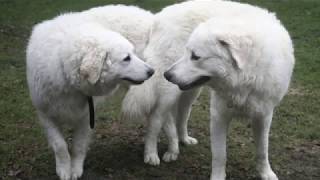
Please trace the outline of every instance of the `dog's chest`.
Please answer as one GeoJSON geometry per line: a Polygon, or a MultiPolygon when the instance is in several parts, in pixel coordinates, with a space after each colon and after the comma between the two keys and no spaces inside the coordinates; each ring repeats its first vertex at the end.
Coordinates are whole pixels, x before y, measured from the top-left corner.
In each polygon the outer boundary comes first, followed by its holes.
{"type": "Polygon", "coordinates": [[[249,94],[245,96],[238,95],[228,99],[226,102],[227,103],[226,105],[230,112],[232,112],[232,113],[234,117],[245,118],[249,118],[257,116],[263,114],[269,110],[268,105],[268,101],[262,101],[264,100],[258,98],[255,96],[249,94]]]}
{"type": "Polygon", "coordinates": [[[89,113],[88,111],[88,107],[86,101],[82,100],[82,99],[66,97],[61,97],[58,99],[56,99],[56,102],[51,104],[48,109],[48,113],[49,115],[52,119],[60,124],[74,124],[87,117],[89,113]]]}

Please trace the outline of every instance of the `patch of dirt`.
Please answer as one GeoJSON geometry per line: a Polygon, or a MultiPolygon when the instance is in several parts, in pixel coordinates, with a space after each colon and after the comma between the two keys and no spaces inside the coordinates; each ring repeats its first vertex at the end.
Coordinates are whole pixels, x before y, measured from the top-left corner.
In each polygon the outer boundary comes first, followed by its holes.
{"type": "Polygon", "coordinates": [[[291,87],[288,92],[288,95],[295,96],[303,96],[309,93],[307,90],[301,88],[291,87]]]}
{"type": "Polygon", "coordinates": [[[320,142],[318,139],[317,141],[305,142],[299,145],[297,145],[293,147],[287,147],[286,150],[289,156],[287,162],[282,164],[283,168],[286,168],[284,169],[280,169],[281,173],[284,178],[280,178],[286,180],[313,180],[320,179],[320,142]]]}

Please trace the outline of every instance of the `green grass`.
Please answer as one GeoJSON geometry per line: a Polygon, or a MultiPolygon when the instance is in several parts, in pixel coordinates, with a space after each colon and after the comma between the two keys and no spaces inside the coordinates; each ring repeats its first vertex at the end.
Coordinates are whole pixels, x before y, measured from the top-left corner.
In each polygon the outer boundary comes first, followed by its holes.
{"type": "MultiPolygon", "coordinates": [[[[66,1],[62,0],[0,0],[0,165],[0,179],[56,179],[53,152],[48,148],[46,140],[40,127],[28,94],[25,75],[25,49],[30,32],[33,25],[45,19],[51,18],[63,12],[83,10],[95,6],[114,3],[134,4],[156,12],[166,5],[174,3],[174,0],[70,0],[66,1]]],[[[295,45],[296,65],[291,90],[277,109],[274,117],[270,141],[270,153],[271,163],[281,180],[314,180],[320,178],[320,119],[320,20],[320,0],[245,0],[245,2],[267,8],[275,12],[289,31],[293,39],[295,45]]],[[[191,147],[181,146],[181,155],[178,161],[170,163],[163,163],[158,167],[151,167],[143,163],[143,135],[145,131],[144,125],[118,121],[119,108],[123,92],[119,92],[115,97],[99,109],[98,119],[95,136],[85,164],[85,172],[84,179],[201,179],[209,179],[211,157],[209,140],[208,117],[208,93],[203,93],[194,107],[190,123],[191,134],[199,139],[201,144],[191,147]]],[[[233,121],[230,131],[228,145],[228,179],[258,179],[254,170],[254,147],[252,141],[252,134],[246,122],[233,121]]],[[[161,156],[166,149],[166,140],[164,139],[159,145],[161,156]]]]}

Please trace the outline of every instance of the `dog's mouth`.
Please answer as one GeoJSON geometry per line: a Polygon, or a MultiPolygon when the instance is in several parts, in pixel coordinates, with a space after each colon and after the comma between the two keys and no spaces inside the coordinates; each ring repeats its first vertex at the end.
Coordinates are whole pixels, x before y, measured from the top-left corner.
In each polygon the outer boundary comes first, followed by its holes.
{"type": "Polygon", "coordinates": [[[201,76],[201,77],[194,81],[188,84],[178,84],[178,85],[180,89],[181,90],[185,91],[186,90],[193,89],[191,88],[197,87],[201,85],[202,85],[210,80],[210,77],[208,76],[201,76]]]}
{"type": "Polygon", "coordinates": [[[142,80],[138,81],[140,80],[135,80],[128,78],[123,78],[121,79],[129,82],[133,84],[138,84],[136,85],[141,84],[145,81],[144,80],[140,81],[142,80]]]}

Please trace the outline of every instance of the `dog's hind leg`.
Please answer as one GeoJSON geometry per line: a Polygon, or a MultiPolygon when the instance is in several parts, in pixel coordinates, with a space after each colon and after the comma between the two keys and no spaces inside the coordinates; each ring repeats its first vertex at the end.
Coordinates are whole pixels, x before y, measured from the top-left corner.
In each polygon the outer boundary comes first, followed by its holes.
{"type": "Polygon", "coordinates": [[[72,180],[75,180],[81,177],[83,172],[83,166],[86,155],[88,148],[89,142],[90,144],[91,131],[92,131],[89,126],[88,118],[83,119],[77,126],[74,131],[73,136],[72,151],[71,170],[71,176],[72,180]]]}
{"type": "Polygon", "coordinates": [[[201,91],[201,89],[196,89],[191,91],[185,92],[183,92],[179,99],[178,106],[178,110],[176,116],[177,128],[178,130],[179,140],[183,143],[187,145],[191,145],[196,144],[198,143],[197,139],[194,138],[189,136],[188,133],[188,122],[192,108],[192,103],[196,100],[199,95],[201,91]]]}
{"type": "Polygon", "coordinates": [[[172,114],[169,114],[167,119],[165,123],[164,124],[164,130],[167,136],[168,140],[168,150],[164,155],[162,159],[166,162],[174,161],[177,160],[179,152],[179,141],[177,133],[176,125],[172,114]]]}
{"type": "Polygon", "coordinates": [[[160,109],[156,109],[149,117],[148,122],[147,132],[145,138],[145,143],[144,158],[144,162],[151,165],[158,165],[160,164],[160,160],[158,154],[157,146],[158,140],[158,136],[161,130],[164,120],[163,114],[158,110],[160,109]]]}
{"type": "Polygon", "coordinates": [[[260,175],[262,180],[278,180],[277,176],[276,175],[271,168],[268,157],[268,146],[269,132],[271,124],[273,114],[271,110],[271,113],[265,117],[253,119],[252,121],[252,125],[255,143],[256,147],[256,151],[257,169],[260,175]]]}
{"type": "Polygon", "coordinates": [[[40,112],[38,112],[39,118],[44,129],[48,140],[48,142],[52,148],[55,154],[56,167],[56,171],[61,180],[69,180],[71,175],[71,159],[68,151],[68,147],[66,141],[65,141],[63,136],[58,127],[48,118],[43,114],[40,112]]]}

